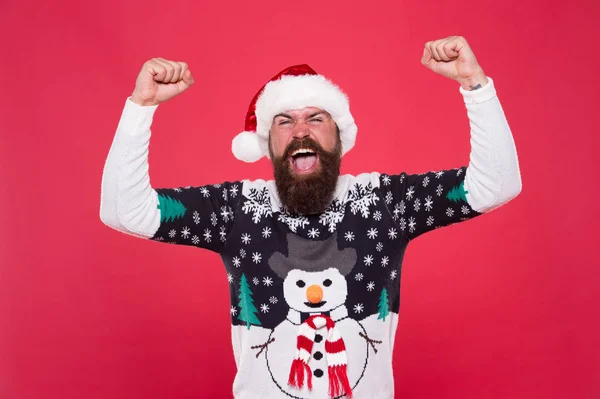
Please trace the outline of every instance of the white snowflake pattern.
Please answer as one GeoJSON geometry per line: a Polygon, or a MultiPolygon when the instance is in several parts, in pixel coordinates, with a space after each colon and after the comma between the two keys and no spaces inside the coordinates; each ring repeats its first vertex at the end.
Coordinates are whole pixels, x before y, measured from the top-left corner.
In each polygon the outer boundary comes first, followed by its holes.
{"type": "Polygon", "coordinates": [[[236,316],[237,314],[237,308],[233,306],[231,306],[230,309],[230,313],[232,316],[236,316]]]}
{"type": "Polygon", "coordinates": [[[456,176],[460,176],[462,172],[462,169],[458,169],[456,175],[456,176]]]}
{"type": "Polygon", "coordinates": [[[310,223],[307,217],[284,210],[285,211],[278,215],[278,221],[282,222],[287,224],[291,231],[295,233],[297,232],[298,227],[303,228],[310,223]]]}
{"type": "Polygon", "coordinates": [[[349,192],[349,196],[350,208],[351,212],[355,215],[359,212],[363,218],[368,218],[370,214],[370,206],[376,204],[379,198],[373,190],[372,184],[368,183],[365,187],[357,182],[349,192]]]}
{"type": "Polygon", "coordinates": [[[265,227],[262,231],[262,234],[263,238],[269,238],[271,235],[271,229],[269,227],[265,227]]]}
{"type": "Polygon", "coordinates": [[[238,186],[239,185],[235,184],[231,187],[230,188],[230,195],[233,199],[234,198],[237,196],[238,190],[238,186]]]}
{"type": "Polygon", "coordinates": [[[235,256],[234,256],[232,260],[233,265],[237,268],[239,268],[241,264],[241,261],[239,257],[235,256]]]}
{"type": "Polygon", "coordinates": [[[342,222],[344,215],[344,208],[342,203],[338,199],[334,199],[324,212],[320,214],[319,218],[319,222],[323,225],[328,226],[328,232],[334,232],[338,224],[342,222]]]}
{"type": "Polygon", "coordinates": [[[392,270],[390,273],[390,277],[391,279],[395,279],[397,276],[397,272],[396,270],[392,270]]]}
{"type": "Polygon", "coordinates": [[[218,188],[222,187],[221,186],[221,184],[214,184],[213,187],[218,188]]]}
{"type": "Polygon", "coordinates": [[[407,200],[411,200],[413,198],[414,192],[414,186],[410,186],[406,193],[406,198],[407,200]]]}
{"type": "Polygon", "coordinates": [[[227,273],[227,279],[229,283],[232,283],[233,281],[233,277],[231,273],[227,273]]]}
{"type": "Polygon", "coordinates": [[[432,226],[434,222],[434,218],[433,216],[429,216],[426,221],[427,226],[432,226]]]}
{"type": "Polygon", "coordinates": [[[419,198],[416,198],[413,205],[414,205],[414,209],[416,213],[417,212],[421,209],[420,208],[421,203],[419,198]]]}
{"type": "Polygon", "coordinates": [[[364,307],[362,303],[357,303],[359,304],[354,305],[353,310],[354,308],[354,312],[358,314],[361,313],[364,309],[364,307]]]}
{"type": "Polygon", "coordinates": [[[244,249],[240,249],[240,256],[242,259],[246,257],[246,251],[244,249]]]}
{"type": "Polygon", "coordinates": [[[227,238],[227,235],[225,226],[220,226],[220,232],[219,230],[220,240],[223,242],[225,242],[227,238]]]}
{"type": "Polygon", "coordinates": [[[255,251],[252,255],[252,258],[253,262],[257,264],[260,263],[262,259],[262,255],[260,253],[256,252],[255,251]]]}
{"type": "Polygon", "coordinates": [[[416,222],[414,217],[409,217],[408,222],[409,220],[409,232],[412,233],[415,231],[416,226],[416,222]]]}
{"type": "Polygon", "coordinates": [[[429,194],[425,199],[425,204],[424,204],[426,211],[431,211],[433,205],[432,198],[429,194]]]}
{"type": "Polygon", "coordinates": [[[232,217],[232,213],[233,213],[230,207],[226,206],[222,206],[221,208],[221,212],[220,213],[222,218],[224,222],[228,222],[232,217]]]}
{"type": "Polygon", "coordinates": [[[203,235],[206,242],[211,242],[212,234],[209,228],[205,229],[205,230],[203,235]]]}
{"type": "Polygon", "coordinates": [[[199,245],[200,240],[198,236],[196,235],[194,235],[191,240],[193,244],[197,245],[198,243],[199,245]]]}
{"type": "Polygon", "coordinates": [[[171,229],[173,230],[170,230],[168,234],[170,238],[174,238],[175,237],[177,233],[175,229],[171,229]]]}
{"type": "Polygon", "coordinates": [[[406,207],[403,199],[402,201],[401,199],[400,203],[395,204],[393,212],[393,219],[397,221],[399,219],[400,215],[402,215],[405,213],[406,207]]]}
{"type": "Polygon", "coordinates": [[[378,234],[378,230],[376,228],[372,228],[368,230],[367,235],[370,239],[374,239],[376,238],[378,234]]]}
{"type": "Polygon", "coordinates": [[[188,238],[190,234],[190,230],[189,227],[185,226],[182,230],[181,232],[181,236],[185,239],[187,239],[188,238]]]}
{"type": "Polygon", "coordinates": [[[436,192],[438,196],[441,196],[443,192],[443,187],[440,183],[437,187],[436,192]]]}
{"type": "Polygon", "coordinates": [[[389,176],[387,175],[382,175],[382,179],[383,185],[387,186],[390,185],[391,180],[389,176]]]}
{"type": "Polygon", "coordinates": [[[375,285],[374,281],[370,281],[367,285],[367,291],[369,291],[369,292],[374,290],[375,286],[375,285]]]}
{"type": "Polygon", "coordinates": [[[202,187],[201,186],[200,191],[205,198],[209,197],[210,196],[210,192],[206,187],[202,187]]]}
{"type": "Polygon", "coordinates": [[[386,267],[389,263],[389,258],[388,256],[384,256],[381,261],[381,265],[382,267],[386,267]]]}
{"type": "Polygon", "coordinates": [[[271,304],[275,304],[279,302],[278,301],[277,297],[273,296],[272,295],[269,299],[269,301],[271,304]]]}
{"type": "Polygon", "coordinates": [[[348,231],[348,232],[345,233],[345,239],[350,242],[354,240],[355,236],[353,232],[348,231]]]}
{"type": "Polygon", "coordinates": [[[309,230],[308,235],[310,238],[315,238],[319,237],[320,232],[315,228],[309,230]]]}
{"type": "Polygon", "coordinates": [[[395,228],[390,228],[388,232],[388,235],[389,239],[393,239],[397,238],[397,232],[395,228]]]}
{"type": "Polygon", "coordinates": [[[361,281],[363,278],[364,277],[362,273],[357,273],[355,276],[355,280],[357,281],[361,281]]]}
{"type": "Polygon", "coordinates": [[[403,232],[406,228],[406,222],[405,218],[400,218],[399,225],[400,228],[403,232]]]}
{"type": "Polygon", "coordinates": [[[252,219],[254,223],[259,223],[262,217],[272,217],[272,208],[269,194],[268,189],[265,187],[260,190],[254,188],[250,189],[250,193],[248,195],[248,200],[244,202],[242,209],[245,214],[252,212],[252,219]]]}
{"type": "Polygon", "coordinates": [[[260,305],[261,312],[266,313],[270,312],[269,311],[269,305],[265,303],[264,303],[260,305]]]}
{"type": "Polygon", "coordinates": [[[224,201],[227,201],[228,199],[228,195],[227,188],[223,188],[222,195],[224,201]]]}
{"type": "Polygon", "coordinates": [[[454,214],[454,210],[452,208],[448,207],[446,211],[446,215],[449,217],[452,217],[454,214]]]}
{"type": "Polygon", "coordinates": [[[428,176],[425,176],[423,180],[423,187],[427,187],[428,184],[430,179],[429,178],[428,176]]]}
{"type": "Polygon", "coordinates": [[[268,287],[272,286],[273,282],[272,278],[267,276],[268,277],[263,277],[263,284],[268,287]]]}
{"type": "Polygon", "coordinates": [[[387,205],[391,204],[393,200],[393,196],[391,191],[389,191],[386,193],[385,202],[387,205]]]}
{"type": "Polygon", "coordinates": [[[469,214],[470,212],[470,211],[468,207],[463,205],[461,208],[461,212],[465,215],[469,214]]]}
{"type": "Polygon", "coordinates": [[[380,211],[375,211],[373,214],[373,219],[377,221],[380,221],[382,219],[382,215],[380,211]]]}
{"type": "Polygon", "coordinates": [[[213,226],[216,226],[218,221],[217,214],[214,212],[212,212],[211,217],[211,222],[213,226]]]}
{"type": "Polygon", "coordinates": [[[373,257],[372,255],[368,255],[364,257],[364,262],[366,266],[370,266],[373,262],[373,257]]]}
{"type": "Polygon", "coordinates": [[[199,211],[194,211],[193,214],[193,220],[195,224],[199,224],[200,222],[200,216],[198,212],[199,211]]]}
{"type": "Polygon", "coordinates": [[[383,243],[381,242],[379,242],[376,247],[376,250],[379,252],[381,252],[383,248],[383,243]]]}
{"type": "Polygon", "coordinates": [[[257,277],[254,277],[252,280],[253,284],[255,285],[259,285],[260,281],[257,277]]]}
{"type": "Polygon", "coordinates": [[[241,240],[244,244],[248,245],[250,243],[251,239],[251,238],[250,234],[246,233],[243,233],[241,236],[241,240]]]}
{"type": "Polygon", "coordinates": [[[436,177],[436,179],[440,179],[441,177],[444,173],[444,171],[439,171],[435,173],[436,177]]]}

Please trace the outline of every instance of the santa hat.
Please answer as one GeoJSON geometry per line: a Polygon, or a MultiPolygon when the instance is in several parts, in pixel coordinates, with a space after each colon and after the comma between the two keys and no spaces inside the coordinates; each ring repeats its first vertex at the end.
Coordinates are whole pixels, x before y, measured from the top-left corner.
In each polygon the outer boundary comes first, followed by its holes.
{"type": "Polygon", "coordinates": [[[247,162],[256,162],[264,156],[269,157],[268,144],[269,130],[276,115],[286,111],[311,107],[321,108],[329,113],[339,129],[342,146],[342,156],[354,146],[357,132],[357,127],[350,112],[348,98],[344,92],[332,82],[323,76],[316,73],[310,66],[304,64],[289,67],[277,74],[254,96],[245,119],[245,130],[236,136],[232,142],[232,152],[237,159],[247,162]]]}

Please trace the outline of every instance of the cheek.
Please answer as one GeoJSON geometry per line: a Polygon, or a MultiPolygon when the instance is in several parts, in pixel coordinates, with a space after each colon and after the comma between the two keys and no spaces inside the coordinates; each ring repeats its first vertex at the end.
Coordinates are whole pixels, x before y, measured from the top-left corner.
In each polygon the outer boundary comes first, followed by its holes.
{"type": "Polygon", "coordinates": [[[335,148],[337,137],[337,133],[336,129],[335,124],[330,125],[322,125],[319,129],[315,130],[315,135],[317,136],[318,140],[321,145],[325,150],[330,152],[335,148]]]}
{"type": "Polygon", "coordinates": [[[283,153],[285,150],[286,146],[286,142],[285,137],[281,134],[276,134],[271,136],[271,144],[272,150],[275,156],[279,157],[283,155],[283,153]]]}

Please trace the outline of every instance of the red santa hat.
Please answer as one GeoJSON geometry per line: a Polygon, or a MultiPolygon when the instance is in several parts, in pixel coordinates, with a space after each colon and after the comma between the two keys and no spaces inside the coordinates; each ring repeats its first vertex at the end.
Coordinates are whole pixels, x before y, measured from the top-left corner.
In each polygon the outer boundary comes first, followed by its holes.
{"type": "Polygon", "coordinates": [[[268,145],[269,131],[275,116],[280,113],[291,110],[309,107],[314,107],[327,111],[331,116],[339,129],[342,146],[342,155],[351,149],[355,144],[357,128],[349,108],[349,100],[345,93],[332,82],[323,76],[316,73],[310,66],[303,64],[286,68],[275,76],[254,96],[245,119],[245,130],[236,136],[232,142],[232,152],[237,159],[247,162],[256,162],[264,156],[269,157],[268,145]]]}

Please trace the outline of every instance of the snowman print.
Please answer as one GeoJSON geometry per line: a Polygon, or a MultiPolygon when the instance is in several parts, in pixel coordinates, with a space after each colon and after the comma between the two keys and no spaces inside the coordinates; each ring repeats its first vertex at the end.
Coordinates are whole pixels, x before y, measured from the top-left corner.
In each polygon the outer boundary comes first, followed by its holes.
{"type": "Polygon", "coordinates": [[[349,317],[347,308],[345,304],[348,292],[346,279],[356,264],[356,251],[352,248],[338,249],[336,233],[323,241],[308,240],[293,234],[287,234],[288,254],[275,253],[269,260],[269,266],[283,281],[283,293],[289,309],[286,319],[274,328],[269,337],[265,352],[266,365],[273,381],[282,392],[293,398],[328,398],[345,396],[343,390],[332,390],[339,394],[330,396],[331,387],[340,383],[330,380],[335,365],[342,365],[344,369],[344,377],[352,390],[359,384],[365,373],[370,356],[374,356],[373,350],[368,346],[374,341],[369,338],[367,332],[361,323],[349,317]],[[300,371],[301,383],[294,386],[289,384],[292,365],[298,357],[306,361],[302,365],[305,369],[300,371]],[[312,328],[308,326],[315,315],[327,316],[315,319],[328,319],[327,327],[324,323],[312,328]],[[342,345],[346,349],[341,353],[332,353],[331,346],[343,341],[342,345]],[[308,343],[302,349],[297,346],[301,343],[308,343]],[[310,380],[312,389],[307,385],[310,380]]]}

